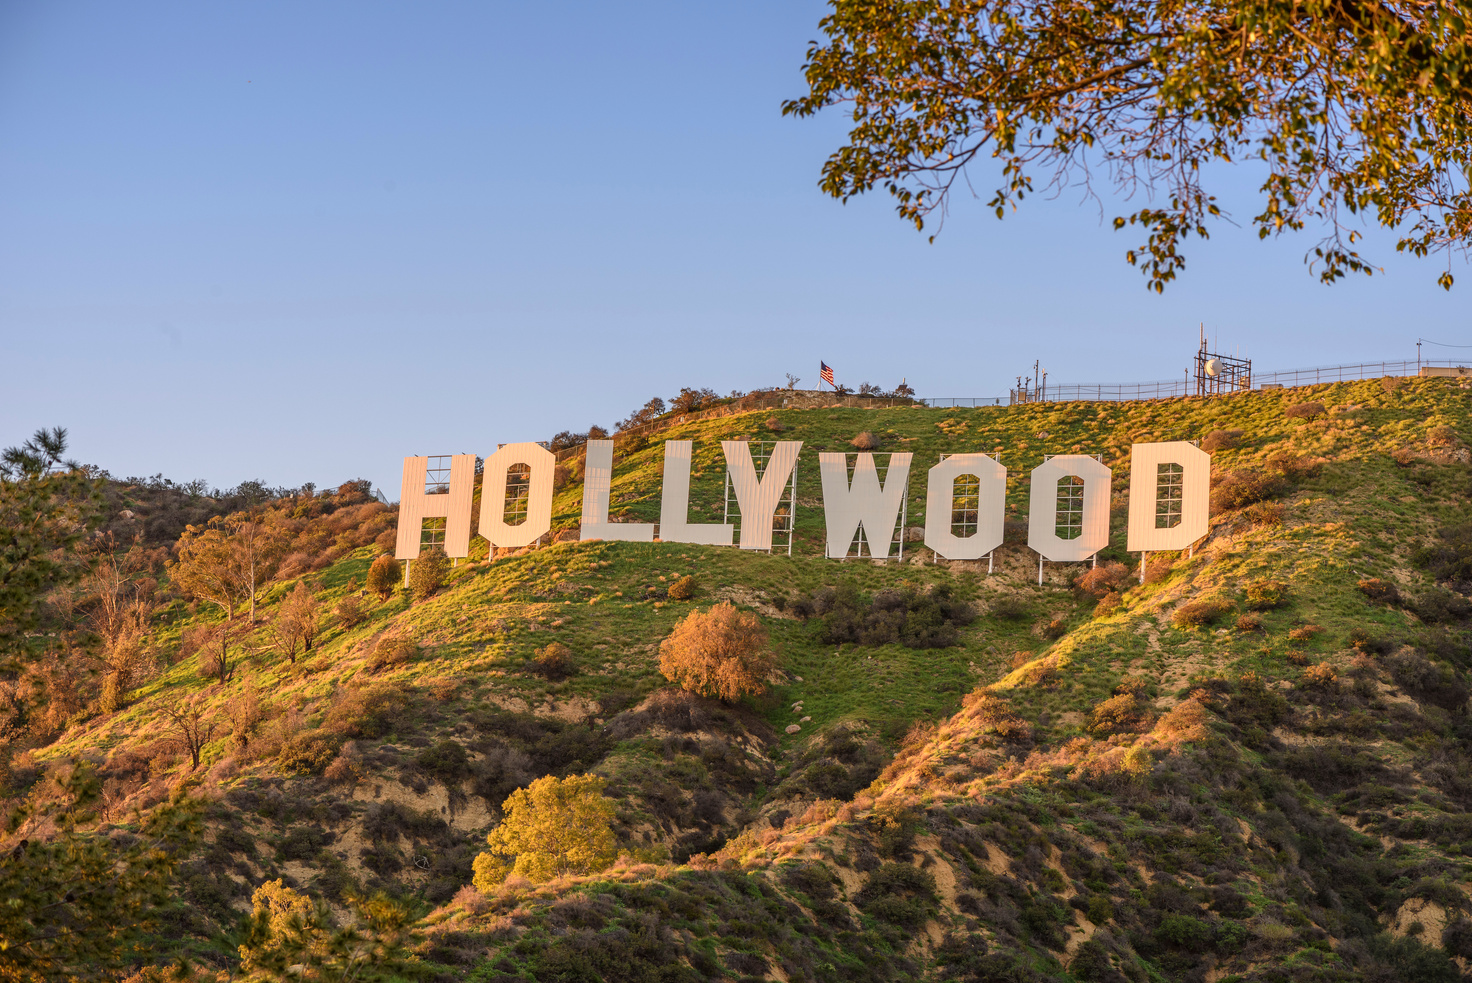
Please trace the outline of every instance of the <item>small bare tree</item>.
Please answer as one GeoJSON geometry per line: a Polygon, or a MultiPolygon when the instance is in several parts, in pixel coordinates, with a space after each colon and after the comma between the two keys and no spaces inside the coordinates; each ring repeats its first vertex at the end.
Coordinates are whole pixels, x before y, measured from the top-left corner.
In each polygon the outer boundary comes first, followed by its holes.
{"type": "Polygon", "coordinates": [[[294,664],[298,654],[310,653],[318,631],[319,617],[319,605],[313,592],[303,583],[299,583],[282,603],[275,617],[268,626],[267,631],[276,647],[294,664]]]}
{"type": "Polygon", "coordinates": [[[200,695],[182,697],[163,704],[162,709],[167,722],[168,740],[174,747],[188,752],[192,763],[191,770],[199,768],[202,750],[212,739],[217,723],[200,695]]]}
{"type": "Polygon", "coordinates": [[[231,680],[238,665],[238,661],[232,661],[232,654],[236,646],[235,633],[231,624],[228,620],[208,630],[199,648],[199,673],[206,678],[215,678],[222,687],[231,680]]]}

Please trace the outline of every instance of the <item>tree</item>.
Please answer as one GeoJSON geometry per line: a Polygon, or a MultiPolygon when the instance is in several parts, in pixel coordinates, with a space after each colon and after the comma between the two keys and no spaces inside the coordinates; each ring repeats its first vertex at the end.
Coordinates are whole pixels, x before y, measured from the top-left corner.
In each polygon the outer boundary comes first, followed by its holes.
{"type": "MultiPolygon", "coordinates": [[[[1328,231],[1309,256],[1324,283],[1373,268],[1354,248],[1369,217],[1399,234],[1398,249],[1420,255],[1435,249],[1464,249],[1472,235],[1472,197],[1465,174],[1472,163],[1472,55],[1465,2],[1384,4],[1320,0],[1189,0],[1185,3],[997,0],[835,0],[804,65],[809,92],[784,104],[783,113],[807,116],[841,103],[852,111],[848,141],[824,163],[821,189],[844,200],[882,184],[896,200],[898,214],[921,230],[935,214],[944,215],[956,182],[997,181],[988,204],[1000,218],[1031,193],[1107,181],[1121,194],[1146,193],[1144,206],[1114,219],[1114,227],[1138,226],[1145,241],[1126,254],[1157,292],[1183,268],[1182,239],[1208,236],[1208,221],[1226,217],[1206,184],[1213,163],[1260,160],[1268,172],[1259,189],[1262,210],[1250,219],[1262,238],[1314,224],[1328,231]],[[998,161],[999,173],[971,173],[989,157],[998,161]]],[[[1453,277],[1445,271],[1438,281],[1449,290],[1453,277]]]]}
{"type": "Polygon", "coordinates": [[[652,422],[666,412],[666,406],[662,398],[652,397],[642,408],[631,413],[629,417],[616,423],[615,427],[619,433],[652,422]]]}
{"type": "Polygon", "coordinates": [[[246,942],[238,948],[245,980],[257,981],[301,980],[364,983],[399,980],[415,974],[418,960],[406,949],[411,937],[412,916],[405,907],[382,893],[367,897],[350,894],[347,899],[353,914],[352,924],[338,926],[330,909],[275,880],[262,883],[252,895],[252,916],[246,942]]]}
{"type": "Polygon", "coordinates": [[[37,627],[43,599],[53,590],[73,583],[86,572],[87,564],[72,548],[100,521],[101,483],[78,464],[63,459],[67,443],[66,429],[39,430],[23,445],[6,449],[0,456],[0,670],[13,671],[35,651],[36,643],[29,638],[37,627]]]}
{"type": "Polygon", "coordinates": [[[766,633],[753,613],[740,611],[728,602],[721,602],[705,612],[692,611],[660,645],[660,671],[667,679],[696,694],[733,702],[748,693],[756,694],[766,691],[766,678],[776,667],[775,659],[768,649],[766,633]]]}
{"type": "Polygon", "coordinates": [[[687,413],[695,411],[714,402],[719,398],[715,392],[709,388],[695,389],[684,386],[672,400],[669,408],[676,413],[687,413]]]}
{"type": "Polygon", "coordinates": [[[250,607],[250,624],[256,624],[256,598],[259,586],[264,581],[268,580],[280,562],[287,542],[279,529],[269,526],[255,518],[246,518],[235,523],[232,535],[236,548],[240,554],[240,564],[243,574],[250,607]]]}
{"type": "Polygon", "coordinates": [[[605,785],[603,778],[586,773],[561,779],[549,774],[512,793],[503,803],[504,820],[486,838],[491,851],[479,854],[473,862],[475,887],[484,892],[496,888],[511,872],[539,883],[561,875],[593,873],[606,868],[617,858],[617,844],[612,829],[614,811],[612,802],[602,795],[605,785]]]}
{"type": "Polygon", "coordinates": [[[283,600],[275,616],[266,629],[276,647],[294,664],[298,653],[310,652],[318,631],[319,615],[319,605],[313,592],[303,583],[298,583],[291,593],[283,600]]]}
{"type": "Polygon", "coordinates": [[[385,554],[376,558],[370,566],[367,576],[366,585],[367,589],[377,595],[381,601],[388,599],[398,587],[402,579],[402,567],[398,560],[391,555],[385,554]]]}
{"type": "Polygon", "coordinates": [[[45,983],[55,980],[116,980],[124,967],[149,957],[158,927],[158,913],[177,899],[174,872],[179,861],[199,839],[201,804],[180,794],[137,820],[137,839],[117,840],[81,829],[95,820],[102,786],[92,768],[79,761],[62,779],[63,800],[51,811],[31,807],[30,799],[13,821],[19,824],[0,856],[0,980],[45,983]],[[42,840],[35,834],[54,822],[56,833],[42,840]]]}
{"type": "Polygon", "coordinates": [[[226,611],[228,619],[233,620],[236,606],[244,599],[247,579],[241,564],[241,556],[225,530],[213,522],[207,527],[189,525],[178,541],[176,549],[178,560],[171,569],[172,578],[182,590],[191,595],[218,605],[226,611]]]}
{"type": "Polygon", "coordinates": [[[191,759],[191,770],[199,768],[203,748],[211,741],[217,724],[212,711],[206,704],[200,694],[188,697],[179,697],[163,702],[161,708],[166,720],[166,726],[170,743],[189,754],[191,759]]]}
{"type": "Polygon", "coordinates": [[[201,676],[207,679],[215,678],[222,687],[232,679],[238,663],[231,660],[231,653],[237,638],[229,621],[213,626],[203,626],[199,638],[199,657],[198,668],[201,676]]]}

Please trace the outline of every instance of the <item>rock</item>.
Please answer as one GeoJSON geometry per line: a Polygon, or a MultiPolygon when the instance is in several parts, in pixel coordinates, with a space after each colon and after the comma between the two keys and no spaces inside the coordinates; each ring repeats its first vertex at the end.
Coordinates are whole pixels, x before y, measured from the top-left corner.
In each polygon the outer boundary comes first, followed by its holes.
{"type": "Polygon", "coordinates": [[[787,734],[794,734],[800,732],[802,728],[799,724],[790,724],[785,729],[787,734]]]}
{"type": "Polygon", "coordinates": [[[923,526],[912,526],[905,529],[905,542],[923,542],[925,534],[925,530],[923,526]]]}
{"type": "Polygon", "coordinates": [[[793,680],[799,683],[804,682],[803,677],[799,676],[795,676],[793,680]]]}
{"type": "Polygon", "coordinates": [[[801,722],[804,723],[811,721],[811,716],[804,716],[801,718],[801,722]]]}

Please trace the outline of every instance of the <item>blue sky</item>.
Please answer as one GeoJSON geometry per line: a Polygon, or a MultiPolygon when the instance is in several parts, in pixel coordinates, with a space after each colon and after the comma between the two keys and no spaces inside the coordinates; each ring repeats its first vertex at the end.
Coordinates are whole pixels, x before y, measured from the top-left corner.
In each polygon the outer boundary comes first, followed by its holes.
{"type": "MultiPolygon", "coordinates": [[[[1417,336],[1469,345],[1466,261],[1452,264],[1463,284],[1447,295],[1433,284],[1446,260],[1407,261],[1374,236],[1370,249],[1387,275],[1323,288],[1302,265],[1312,234],[1261,244],[1251,231],[1219,226],[1210,244],[1191,243],[1185,278],[1156,297],[1122,258],[1132,241],[1071,194],[997,221],[981,201],[959,198],[934,245],[896,218],[883,193],[842,205],[817,191],[820,165],[845,135],[839,111],[808,121],[781,117],[780,101],[802,93],[801,62],[825,7],[809,0],[746,3],[121,4],[0,1],[0,443],[15,443],[39,426],[69,426],[76,455],[121,475],[158,473],[228,486],[250,477],[285,485],[369,476],[393,497],[402,455],[471,452],[617,419],[649,398],[689,385],[728,391],[782,383],[789,370],[813,385],[820,357],[836,367],[841,382],[910,383],[924,396],[996,395],[1040,357],[1055,383],[1175,379],[1194,351],[1198,322],[1264,370],[1414,355],[1417,336]]],[[[1249,215],[1251,173],[1227,174],[1226,200],[1249,215]]]]}

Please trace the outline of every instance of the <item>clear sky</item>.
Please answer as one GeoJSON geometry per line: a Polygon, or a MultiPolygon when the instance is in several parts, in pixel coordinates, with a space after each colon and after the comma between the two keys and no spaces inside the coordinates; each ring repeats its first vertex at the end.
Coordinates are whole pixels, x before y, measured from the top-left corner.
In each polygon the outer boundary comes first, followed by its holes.
{"type": "MultiPolygon", "coordinates": [[[[1209,245],[1192,241],[1185,278],[1156,297],[1122,258],[1132,241],[1072,194],[997,221],[980,200],[958,199],[935,245],[896,218],[883,193],[843,205],[818,192],[819,167],[844,136],[842,112],[807,121],[781,117],[780,101],[802,93],[801,62],[825,7],[814,0],[636,3],[125,3],[0,0],[0,444],[16,443],[39,426],[69,426],[76,455],[116,473],[292,485],[369,476],[393,498],[404,454],[489,453],[497,444],[613,422],[648,399],[688,385],[725,392],[783,383],[787,371],[813,386],[820,357],[848,384],[909,382],[924,396],[993,396],[1041,358],[1053,382],[1114,382],[1178,378],[1194,351],[1199,323],[1262,370],[1414,356],[1417,336],[1472,345],[1467,314],[1472,271],[1454,261],[1461,284],[1448,295],[1433,284],[1446,259],[1406,260],[1373,236],[1370,250],[1387,275],[1325,288],[1302,265],[1311,234],[1260,244],[1252,231],[1220,226],[1209,245]]],[[[1228,175],[1239,213],[1249,216],[1251,173],[1228,175]]]]}

